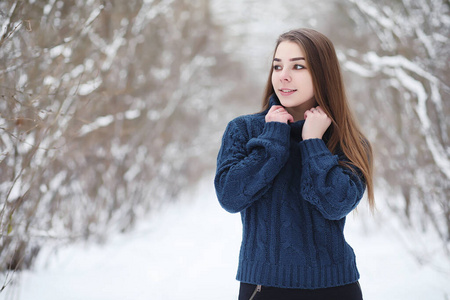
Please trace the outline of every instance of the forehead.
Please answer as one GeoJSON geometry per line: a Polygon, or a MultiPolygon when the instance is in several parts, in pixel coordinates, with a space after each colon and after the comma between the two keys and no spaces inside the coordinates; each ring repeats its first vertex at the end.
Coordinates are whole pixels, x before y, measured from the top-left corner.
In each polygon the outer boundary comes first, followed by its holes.
{"type": "Polygon", "coordinates": [[[283,59],[287,59],[297,57],[305,57],[304,53],[302,49],[297,43],[288,41],[282,41],[278,46],[275,53],[275,58],[283,59]]]}

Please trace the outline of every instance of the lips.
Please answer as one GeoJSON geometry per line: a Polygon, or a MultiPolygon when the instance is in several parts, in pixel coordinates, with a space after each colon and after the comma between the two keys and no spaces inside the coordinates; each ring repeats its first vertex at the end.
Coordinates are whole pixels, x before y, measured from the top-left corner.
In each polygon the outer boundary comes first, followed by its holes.
{"type": "Polygon", "coordinates": [[[291,95],[297,91],[297,89],[293,89],[281,88],[283,89],[279,89],[280,94],[283,96],[287,96],[291,95]]]}

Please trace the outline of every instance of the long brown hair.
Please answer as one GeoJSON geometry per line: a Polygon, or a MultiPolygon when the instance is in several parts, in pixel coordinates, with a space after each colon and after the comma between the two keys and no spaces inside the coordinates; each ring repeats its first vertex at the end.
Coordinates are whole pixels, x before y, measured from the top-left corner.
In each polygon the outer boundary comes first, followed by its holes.
{"type": "MultiPolygon", "coordinates": [[[[345,91],[339,64],[333,44],[326,36],[312,29],[297,29],[284,33],[278,38],[274,53],[274,57],[277,48],[280,43],[285,41],[294,42],[298,44],[304,52],[308,63],[313,82],[315,99],[317,103],[326,113],[331,118],[332,123],[329,129],[330,137],[326,145],[333,154],[340,148],[349,160],[349,163],[340,161],[340,164],[354,170],[353,166],[357,168],[362,172],[366,182],[369,205],[372,210],[375,208],[373,181],[373,164],[372,149],[369,142],[360,130],[356,121],[349,107],[345,91]]],[[[263,98],[263,110],[269,109],[269,98],[275,93],[272,83],[272,76],[273,68],[271,67],[263,98]]]]}

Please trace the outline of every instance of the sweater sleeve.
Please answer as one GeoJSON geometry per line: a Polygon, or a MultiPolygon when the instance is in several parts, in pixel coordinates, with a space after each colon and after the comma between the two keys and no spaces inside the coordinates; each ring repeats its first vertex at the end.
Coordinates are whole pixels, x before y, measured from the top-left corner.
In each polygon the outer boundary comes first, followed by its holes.
{"type": "Polygon", "coordinates": [[[365,184],[359,171],[356,173],[346,167],[339,165],[339,161],[348,160],[342,153],[339,155],[333,155],[326,146],[322,139],[311,139],[300,142],[300,146],[302,157],[302,165],[301,192],[304,199],[316,207],[326,219],[334,220],[338,220],[343,218],[355,208],[363,196],[365,189],[365,184]]]}
{"type": "Polygon", "coordinates": [[[222,207],[226,210],[232,213],[240,212],[248,207],[254,202],[261,198],[272,185],[274,179],[288,159],[289,153],[289,139],[290,129],[289,125],[278,122],[272,122],[264,123],[264,127],[262,132],[259,136],[251,138],[248,133],[246,123],[244,119],[238,118],[229,123],[222,139],[222,145],[217,158],[217,168],[214,182],[217,196],[222,207]]]}

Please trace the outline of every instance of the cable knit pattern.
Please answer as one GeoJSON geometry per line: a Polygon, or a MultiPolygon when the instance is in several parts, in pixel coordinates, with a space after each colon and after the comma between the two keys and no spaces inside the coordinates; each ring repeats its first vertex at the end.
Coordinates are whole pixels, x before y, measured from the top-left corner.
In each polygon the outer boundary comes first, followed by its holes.
{"type": "MultiPolygon", "coordinates": [[[[353,173],[350,169],[339,165],[338,161],[347,160],[343,154],[333,155],[328,149],[323,139],[300,140],[304,121],[287,124],[276,122],[265,123],[266,111],[262,113],[238,117],[229,123],[222,139],[222,145],[218,155],[215,182],[216,192],[221,206],[226,210],[233,213],[240,212],[243,226],[243,232],[237,277],[239,281],[267,286],[315,289],[343,285],[356,282],[359,278],[353,250],[346,242],[343,234],[346,215],[354,209],[362,197],[365,189],[365,184],[360,174],[353,173]]],[[[279,105],[278,99],[273,95],[269,103],[279,105]]]]}

